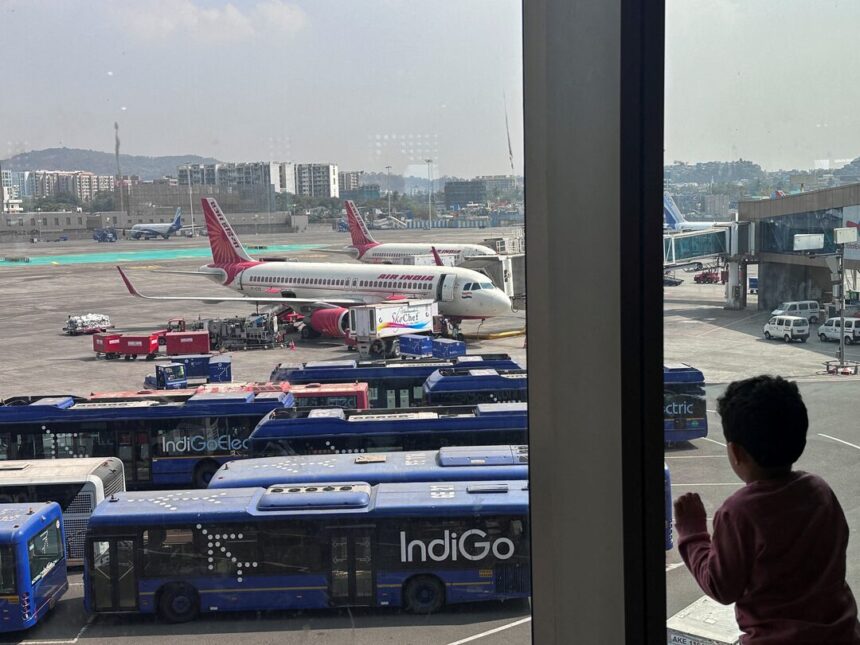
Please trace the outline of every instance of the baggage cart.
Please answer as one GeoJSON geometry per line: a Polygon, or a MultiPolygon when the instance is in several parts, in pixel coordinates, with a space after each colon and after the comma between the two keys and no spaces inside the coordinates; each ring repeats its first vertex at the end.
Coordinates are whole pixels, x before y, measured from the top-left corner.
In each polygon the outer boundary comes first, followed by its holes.
{"type": "Polygon", "coordinates": [[[135,360],[139,357],[144,357],[148,360],[153,360],[157,355],[159,350],[158,333],[143,335],[121,335],[119,343],[119,353],[127,360],[135,360]]]}
{"type": "Polygon", "coordinates": [[[452,358],[464,355],[466,354],[466,347],[465,342],[457,340],[441,338],[437,338],[432,340],[432,353],[435,358],[452,358]]]}
{"type": "Polygon", "coordinates": [[[120,356],[120,344],[121,334],[115,334],[97,333],[93,335],[93,350],[96,354],[96,358],[115,359],[120,356]]]}
{"type": "Polygon", "coordinates": [[[185,332],[169,332],[165,335],[166,353],[171,356],[176,355],[201,354],[208,353],[210,349],[209,331],[187,331],[185,332]]]}

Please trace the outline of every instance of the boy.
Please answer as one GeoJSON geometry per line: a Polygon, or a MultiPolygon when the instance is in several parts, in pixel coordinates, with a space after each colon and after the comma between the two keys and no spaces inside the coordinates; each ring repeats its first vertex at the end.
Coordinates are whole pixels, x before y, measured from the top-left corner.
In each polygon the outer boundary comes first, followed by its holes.
{"type": "Polygon", "coordinates": [[[707,532],[705,507],[696,493],[688,493],[677,499],[674,505],[680,555],[704,592],[720,603],[736,603],[736,615],[744,645],[784,645],[798,643],[841,643],[860,644],[860,627],[855,600],[845,578],[848,529],[845,517],[833,491],[820,477],[790,468],[804,451],[808,421],[807,412],[796,384],[777,377],[759,376],[730,384],[718,402],[731,468],[746,485],[727,499],[713,517],[713,538],[707,532]]]}

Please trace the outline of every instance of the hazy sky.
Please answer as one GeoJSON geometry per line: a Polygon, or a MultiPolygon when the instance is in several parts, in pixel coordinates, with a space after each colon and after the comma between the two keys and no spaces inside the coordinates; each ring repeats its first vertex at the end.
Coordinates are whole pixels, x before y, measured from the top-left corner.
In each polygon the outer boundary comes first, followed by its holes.
{"type": "MultiPolygon", "coordinates": [[[[510,172],[505,131],[505,102],[508,110],[515,170],[522,172],[521,12],[518,0],[75,0],[0,0],[0,158],[26,150],[63,145],[113,151],[113,121],[119,121],[123,153],[151,155],[193,153],[231,160],[331,161],[346,169],[382,170],[390,164],[394,173],[423,174],[427,157],[436,159],[434,174],[472,175],[510,172]]],[[[855,43],[860,32],[860,1],[850,0],[667,0],[666,161],[752,159],[768,169],[813,167],[816,160],[860,157],[860,128],[857,123],[860,76],[855,43]]]]}
{"type": "Polygon", "coordinates": [[[756,161],[767,169],[812,168],[815,160],[860,157],[860,57],[857,46],[860,31],[860,2],[850,0],[667,0],[666,148],[665,159],[691,161],[745,159],[756,161]]]}
{"type": "Polygon", "coordinates": [[[0,67],[3,71],[0,101],[0,158],[28,149],[64,146],[113,151],[113,121],[119,121],[123,153],[150,155],[193,153],[225,160],[285,160],[339,163],[341,169],[380,170],[390,164],[394,173],[426,173],[426,157],[438,161],[433,175],[510,174],[504,112],[507,103],[516,172],[522,173],[522,110],[521,13],[518,0],[162,0],[0,0],[0,67]]]}

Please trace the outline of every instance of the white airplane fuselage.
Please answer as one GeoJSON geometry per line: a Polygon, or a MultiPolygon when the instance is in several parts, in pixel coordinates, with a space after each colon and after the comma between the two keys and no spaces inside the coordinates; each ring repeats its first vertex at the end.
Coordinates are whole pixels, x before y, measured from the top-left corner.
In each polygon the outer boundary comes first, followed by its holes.
{"type": "Polygon", "coordinates": [[[213,265],[201,267],[212,279],[247,296],[281,295],[319,300],[353,298],[371,304],[395,298],[423,299],[428,298],[437,300],[440,314],[458,318],[484,318],[508,314],[511,310],[511,301],[503,291],[492,285],[490,278],[473,270],[455,267],[391,265],[385,267],[337,263],[271,262],[257,263],[251,262],[226,268],[213,265]]]}
{"type": "Polygon", "coordinates": [[[424,243],[380,243],[364,249],[353,247],[355,251],[355,257],[364,263],[381,264],[400,264],[405,257],[431,255],[433,247],[441,257],[454,257],[457,262],[476,257],[497,256],[493,250],[485,246],[477,244],[451,243],[428,244],[424,243]]]}

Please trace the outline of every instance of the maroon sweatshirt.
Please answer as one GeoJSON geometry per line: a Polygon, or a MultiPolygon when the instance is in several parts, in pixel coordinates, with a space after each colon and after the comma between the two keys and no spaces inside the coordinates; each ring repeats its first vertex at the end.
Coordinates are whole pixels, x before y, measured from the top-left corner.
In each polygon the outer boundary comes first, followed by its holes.
{"type": "Polygon", "coordinates": [[[713,599],[724,604],[735,603],[738,625],[745,634],[740,641],[745,645],[785,645],[797,643],[847,643],[860,645],[860,626],[855,599],[845,579],[848,527],[842,510],[832,490],[820,477],[802,472],[793,472],[783,477],[749,483],[728,498],[713,517],[713,539],[708,534],[706,526],[678,526],[680,555],[704,592],[713,599]]]}

